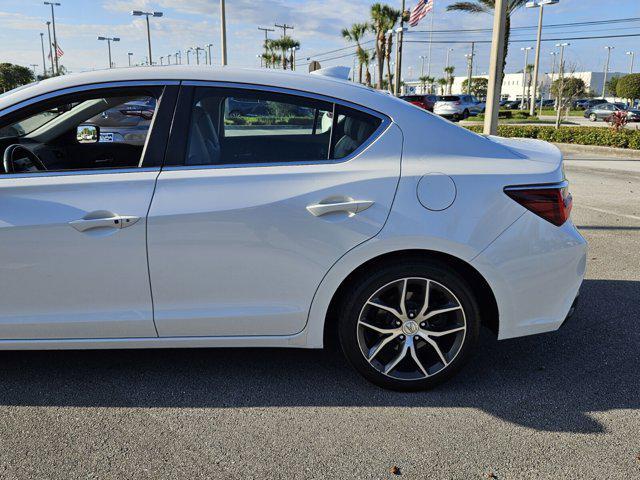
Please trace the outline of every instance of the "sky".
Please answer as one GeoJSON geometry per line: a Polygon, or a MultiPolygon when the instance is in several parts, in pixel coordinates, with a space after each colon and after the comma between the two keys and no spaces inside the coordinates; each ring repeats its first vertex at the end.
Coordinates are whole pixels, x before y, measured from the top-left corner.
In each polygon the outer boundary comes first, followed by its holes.
{"type": "MultiPolygon", "coordinates": [[[[60,62],[73,72],[108,67],[107,44],[96,40],[97,35],[121,37],[121,42],[113,44],[112,55],[116,66],[127,66],[127,52],[133,52],[133,63],[142,62],[146,56],[146,28],[144,18],[130,16],[131,9],[163,11],[164,17],[150,19],[154,61],[180,50],[213,43],[213,64],[220,64],[220,31],[219,0],[55,0],[62,4],[55,9],[58,41],[65,53],[60,62]]],[[[264,33],[256,29],[284,23],[295,26],[290,33],[302,44],[298,57],[302,69],[307,57],[348,46],[339,33],[342,28],[368,19],[370,6],[375,2],[363,0],[226,0],[228,56],[230,66],[258,67],[264,33]]],[[[0,61],[25,65],[38,64],[37,71],[43,70],[39,32],[47,33],[45,22],[50,16],[50,8],[35,0],[0,0],[0,61]]],[[[435,0],[434,30],[452,30],[447,33],[436,34],[434,40],[460,42],[432,44],[431,75],[441,76],[449,47],[450,64],[456,68],[456,74],[466,75],[465,53],[469,53],[471,40],[490,40],[489,32],[470,33],[462,30],[491,28],[491,15],[447,12],[445,7],[455,0],[435,0]]],[[[576,71],[604,69],[607,45],[615,46],[611,56],[610,71],[628,72],[630,59],[624,52],[635,49],[638,54],[636,71],[640,71],[640,36],[625,38],[571,40],[565,52],[567,61],[576,71]]],[[[545,25],[640,17],[640,0],[560,0],[559,4],[545,8],[545,25]]],[[[522,27],[534,27],[537,23],[538,10],[522,8],[512,15],[513,39],[507,61],[507,72],[521,71],[524,63],[523,47],[535,45],[535,29],[517,30],[522,27]]],[[[403,79],[408,80],[419,77],[422,67],[420,56],[428,56],[428,45],[419,42],[430,38],[424,31],[430,27],[430,18],[407,32],[403,60],[403,79]]],[[[640,34],[640,21],[610,25],[550,27],[542,35],[550,38],[610,35],[640,34]]],[[[476,45],[475,73],[486,73],[489,63],[489,44],[476,45]]],[[[543,71],[550,71],[555,41],[544,42],[541,54],[543,71]]],[[[352,65],[352,57],[330,60],[325,59],[350,53],[349,49],[320,57],[322,65],[352,65]]],[[[400,8],[400,0],[386,0],[388,4],[400,8]]],[[[282,30],[276,29],[270,36],[279,36],[282,30]]],[[[416,0],[407,0],[407,7],[411,8],[416,0]]]]}

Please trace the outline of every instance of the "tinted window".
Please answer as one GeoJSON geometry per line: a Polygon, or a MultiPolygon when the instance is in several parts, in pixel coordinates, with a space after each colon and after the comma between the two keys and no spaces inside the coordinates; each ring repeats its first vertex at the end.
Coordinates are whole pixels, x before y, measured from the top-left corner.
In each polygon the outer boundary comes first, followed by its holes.
{"type": "Polygon", "coordinates": [[[440,96],[439,99],[441,101],[460,101],[460,97],[458,96],[440,96]]]}
{"type": "Polygon", "coordinates": [[[156,96],[152,93],[131,89],[118,89],[114,91],[68,95],[58,100],[48,100],[38,105],[27,107],[22,114],[16,113],[6,125],[0,125],[0,156],[11,147],[12,161],[8,164],[10,173],[28,173],[40,171],[59,171],[138,167],[156,109],[156,96]]]}
{"type": "Polygon", "coordinates": [[[323,161],[343,158],[352,153],[370,137],[380,124],[380,119],[365,113],[323,101],[303,97],[272,92],[207,88],[196,88],[189,110],[190,117],[185,160],[185,165],[211,165],[323,161]]]}

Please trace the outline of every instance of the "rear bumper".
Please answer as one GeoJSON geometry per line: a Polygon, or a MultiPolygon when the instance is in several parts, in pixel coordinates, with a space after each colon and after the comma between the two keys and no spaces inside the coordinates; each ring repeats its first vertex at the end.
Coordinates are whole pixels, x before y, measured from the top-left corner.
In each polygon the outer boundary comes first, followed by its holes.
{"type": "Polygon", "coordinates": [[[556,227],[530,212],[526,212],[488,247],[470,262],[487,280],[496,298],[499,312],[499,339],[506,339],[556,330],[560,327],[571,312],[585,273],[587,247],[586,242],[570,220],[560,227],[556,227]]]}

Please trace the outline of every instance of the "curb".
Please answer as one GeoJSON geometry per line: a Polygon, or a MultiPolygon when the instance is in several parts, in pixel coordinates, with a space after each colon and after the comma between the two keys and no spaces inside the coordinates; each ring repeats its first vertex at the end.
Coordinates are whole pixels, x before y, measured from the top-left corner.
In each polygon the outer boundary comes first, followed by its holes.
{"type": "Polygon", "coordinates": [[[561,151],[566,159],[571,159],[575,157],[575,159],[594,157],[604,157],[620,159],[631,159],[635,160],[640,159],[640,150],[608,147],[558,143],[554,143],[561,151]]]}

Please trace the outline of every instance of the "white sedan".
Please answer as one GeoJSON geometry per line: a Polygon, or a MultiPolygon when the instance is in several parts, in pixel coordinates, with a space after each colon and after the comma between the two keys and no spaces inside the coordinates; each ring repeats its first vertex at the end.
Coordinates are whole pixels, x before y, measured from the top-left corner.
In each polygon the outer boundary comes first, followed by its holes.
{"type": "Polygon", "coordinates": [[[323,76],[274,71],[176,67],[111,70],[59,77],[8,92],[0,97],[0,149],[4,166],[0,186],[0,350],[193,347],[287,347],[320,348],[336,340],[353,366],[366,378],[383,387],[406,390],[426,389],[453,375],[470,357],[482,325],[503,339],[557,330],[573,309],[585,271],[586,244],[569,218],[571,203],[559,151],[550,144],[532,140],[511,140],[477,135],[403,101],[365,87],[323,76]],[[228,107],[239,104],[252,106],[239,114],[228,107]]]}

